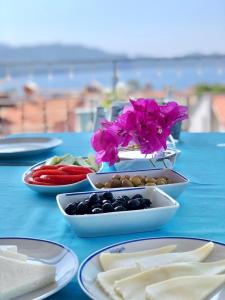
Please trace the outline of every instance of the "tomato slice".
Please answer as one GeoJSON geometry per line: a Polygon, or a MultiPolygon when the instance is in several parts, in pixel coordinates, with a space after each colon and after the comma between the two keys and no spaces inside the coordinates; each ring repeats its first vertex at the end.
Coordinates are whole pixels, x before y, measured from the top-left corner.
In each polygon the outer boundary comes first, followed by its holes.
{"type": "Polygon", "coordinates": [[[34,177],[38,177],[42,175],[66,175],[67,173],[59,169],[43,169],[41,170],[34,170],[36,171],[32,172],[32,176],[34,177]]]}
{"type": "Polygon", "coordinates": [[[39,181],[38,178],[35,179],[31,177],[27,178],[25,178],[25,181],[30,184],[40,185],[51,186],[55,184],[53,184],[39,181]]]}
{"type": "Polygon", "coordinates": [[[41,175],[40,177],[40,181],[42,182],[54,184],[61,185],[75,183],[85,179],[86,178],[86,174],[80,174],[78,175],[41,175]]]}
{"type": "Polygon", "coordinates": [[[62,165],[59,164],[57,165],[44,165],[38,166],[32,170],[35,170],[33,171],[40,170],[52,170],[52,169],[54,170],[67,165],[60,164],[62,165]]]}
{"type": "Polygon", "coordinates": [[[89,168],[83,167],[85,168],[75,167],[66,166],[64,167],[60,167],[59,170],[67,173],[68,174],[74,175],[83,174],[94,173],[92,172],[94,171],[89,168]]]}

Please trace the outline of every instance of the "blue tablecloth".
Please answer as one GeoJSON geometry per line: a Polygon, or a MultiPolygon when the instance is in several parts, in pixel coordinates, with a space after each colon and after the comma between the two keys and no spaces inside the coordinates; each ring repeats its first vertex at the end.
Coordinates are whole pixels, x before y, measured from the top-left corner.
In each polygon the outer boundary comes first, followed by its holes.
{"type": "MultiPolygon", "coordinates": [[[[34,192],[24,186],[21,180],[21,176],[27,167],[0,166],[0,236],[5,237],[9,236],[32,237],[52,240],[63,244],[73,249],[79,258],[80,262],[93,252],[107,245],[118,242],[135,238],[171,236],[177,236],[196,237],[216,240],[225,243],[225,147],[219,147],[216,145],[225,143],[225,134],[219,133],[193,134],[195,133],[183,133],[178,147],[182,152],[174,168],[189,178],[191,183],[178,200],[181,206],[174,219],[159,231],[136,234],[123,235],[107,237],[91,238],[78,238],[60,214],[54,197],[41,195],[34,192]]],[[[90,137],[90,133],[84,133],[79,134],[71,133],[63,133],[54,135],[63,139],[64,143],[59,147],[43,156],[33,157],[37,162],[53,155],[61,155],[67,153],[72,153],[75,155],[86,155],[92,150],[89,143],[90,137]]],[[[75,299],[83,300],[88,299],[80,289],[75,278],[69,285],[49,299],[62,299],[66,300],[75,299]]]]}

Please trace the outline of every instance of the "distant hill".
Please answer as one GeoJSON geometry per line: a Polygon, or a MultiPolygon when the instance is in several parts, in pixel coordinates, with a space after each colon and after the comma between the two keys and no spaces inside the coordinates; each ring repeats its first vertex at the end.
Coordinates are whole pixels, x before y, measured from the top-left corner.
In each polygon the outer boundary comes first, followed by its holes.
{"type": "MultiPolygon", "coordinates": [[[[9,63],[23,64],[30,63],[38,64],[53,63],[71,62],[76,63],[76,62],[105,61],[109,61],[118,59],[133,60],[124,54],[117,54],[109,53],[103,50],[91,47],[79,45],[65,45],[57,43],[55,44],[44,45],[24,46],[14,47],[4,44],[0,44],[0,67],[3,63],[5,65],[9,63]]],[[[156,57],[142,56],[132,57],[137,60],[145,62],[147,61],[152,62],[159,60],[168,61],[176,61],[180,60],[184,61],[189,60],[208,59],[212,59],[225,58],[225,54],[218,54],[216,53],[207,55],[199,53],[195,53],[177,57],[156,57]]]]}
{"type": "Polygon", "coordinates": [[[3,44],[0,44],[0,62],[5,64],[10,63],[27,63],[31,62],[34,63],[41,62],[39,63],[52,62],[83,61],[106,60],[119,59],[123,58],[127,58],[126,55],[120,54],[122,55],[112,54],[107,52],[96,48],[81,46],[83,45],[68,45],[56,44],[46,45],[26,46],[14,47],[3,44]]]}

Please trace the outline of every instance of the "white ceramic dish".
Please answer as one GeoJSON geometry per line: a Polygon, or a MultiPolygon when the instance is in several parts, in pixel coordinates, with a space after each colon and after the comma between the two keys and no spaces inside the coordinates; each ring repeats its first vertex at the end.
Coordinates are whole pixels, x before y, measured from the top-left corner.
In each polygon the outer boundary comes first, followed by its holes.
{"type": "Polygon", "coordinates": [[[168,149],[162,152],[157,155],[150,154],[146,156],[145,154],[141,154],[139,150],[133,150],[131,151],[124,149],[118,153],[120,160],[119,162],[115,164],[115,168],[119,171],[123,171],[135,169],[133,167],[132,169],[133,164],[135,164],[137,169],[145,170],[154,168],[168,168],[173,169],[174,164],[175,166],[176,158],[179,156],[180,152],[179,150],[172,149],[166,148],[168,149]],[[131,166],[132,167],[130,169],[129,166],[131,166]]]}
{"type": "MultiPolygon", "coordinates": [[[[97,183],[103,183],[111,180],[114,175],[124,175],[137,176],[135,175],[145,176],[156,177],[165,176],[172,180],[175,183],[163,185],[160,185],[156,186],[172,197],[176,198],[181,194],[188,184],[189,180],[182,175],[175,171],[170,169],[150,169],[148,170],[138,170],[132,171],[116,172],[112,172],[97,174],[88,174],[87,178],[90,182],[90,183],[95,190],[100,190],[102,191],[104,189],[98,189],[96,186],[97,183]]],[[[120,189],[128,189],[124,187],[120,189]]],[[[109,190],[113,191],[113,188],[109,190]]]]}
{"type": "Polygon", "coordinates": [[[18,252],[22,253],[28,256],[28,258],[34,261],[38,261],[53,265],[56,267],[56,274],[55,283],[51,284],[46,287],[24,295],[19,297],[15,298],[15,300],[19,300],[44,299],[55,293],[60,290],[68,284],[74,277],[77,271],[79,264],[77,256],[68,248],[64,246],[50,241],[27,238],[8,237],[6,238],[0,238],[0,246],[5,245],[16,245],[18,248],[18,252]]]}
{"type": "MultiPolygon", "coordinates": [[[[105,300],[109,300],[108,296],[100,289],[96,282],[96,277],[98,273],[102,271],[101,267],[99,263],[99,256],[101,252],[133,252],[151,249],[173,244],[176,244],[177,246],[176,252],[180,252],[189,251],[197,248],[204,245],[208,241],[199,239],[190,238],[168,237],[163,238],[153,238],[136,240],[128,241],[110,246],[102,249],[94,253],[86,259],[80,266],[78,273],[78,281],[83,291],[87,295],[92,299],[105,300]]],[[[205,261],[213,261],[223,259],[225,259],[225,244],[215,243],[215,248],[212,253],[205,261]]],[[[212,300],[225,300],[225,288],[211,299],[212,300]]]]}
{"type": "MultiPolygon", "coordinates": [[[[23,174],[22,179],[23,183],[28,187],[33,190],[40,193],[52,194],[56,194],[73,192],[77,192],[85,190],[92,188],[91,187],[89,183],[88,179],[85,179],[76,183],[69,184],[63,185],[58,185],[50,186],[31,184],[26,182],[25,179],[28,174],[35,168],[44,164],[46,162],[44,161],[41,162],[31,167],[23,174]]],[[[99,171],[100,172],[102,168],[102,166],[99,171]]]]}
{"type": "MultiPolygon", "coordinates": [[[[140,193],[143,197],[148,198],[152,201],[152,208],[146,209],[98,214],[78,215],[69,215],[65,213],[66,206],[70,203],[79,202],[87,198],[93,192],[75,193],[57,195],[57,203],[60,210],[65,219],[70,223],[78,236],[85,237],[98,236],[129,233],[134,232],[151,231],[157,229],[168,222],[174,215],[179,206],[179,204],[169,196],[162,191],[156,188],[149,187],[147,188],[135,188],[124,190],[115,190],[112,192],[114,196],[126,195],[130,197],[140,193]]],[[[102,191],[97,193],[102,194],[102,191]]]]}
{"type": "Polygon", "coordinates": [[[58,146],[62,143],[62,140],[61,140],[57,138],[37,137],[21,137],[16,138],[1,138],[0,141],[0,158],[22,157],[23,156],[38,154],[48,151],[58,146]]]}

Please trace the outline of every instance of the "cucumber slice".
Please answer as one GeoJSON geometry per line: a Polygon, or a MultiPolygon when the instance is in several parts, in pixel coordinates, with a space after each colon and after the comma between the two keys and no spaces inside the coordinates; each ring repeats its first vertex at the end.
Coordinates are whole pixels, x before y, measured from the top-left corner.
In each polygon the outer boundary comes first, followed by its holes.
{"type": "Polygon", "coordinates": [[[96,162],[95,157],[93,154],[89,154],[87,160],[88,163],[93,170],[97,171],[99,170],[99,166],[96,162]]]}
{"type": "Polygon", "coordinates": [[[46,160],[45,166],[46,165],[55,165],[60,163],[61,159],[61,157],[55,156],[54,156],[50,158],[46,160]]]}
{"type": "Polygon", "coordinates": [[[76,162],[78,165],[90,168],[91,167],[86,161],[86,160],[81,157],[76,157],[76,162]]]}
{"type": "Polygon", "coordinates": [[[60,162],[60,164],[69,165],[73,165],[76,160],[76,159],[77,158],[72,155],[69,154],[65,156],[64,157],[60,162]]]}

